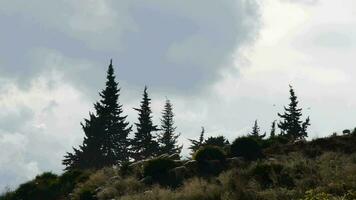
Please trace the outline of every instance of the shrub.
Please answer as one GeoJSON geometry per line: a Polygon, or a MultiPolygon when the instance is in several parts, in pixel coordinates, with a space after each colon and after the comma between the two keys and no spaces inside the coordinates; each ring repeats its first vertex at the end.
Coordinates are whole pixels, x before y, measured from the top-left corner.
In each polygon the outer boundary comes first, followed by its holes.
{"type": "Polygon", "coordinates": [[[195,154],[193,158],[198,162],[199,171],[200,175],[216,175],[220,173],[224,168],[226,163],[225,164],[226,158],[224,152],[219,147],[213,146],[204,146],[199,149],[195,154]]]}
{"type": "Polygon", "coordinates": [[[317,192],[312,190],[308,190],[310,191],[307,191],[303,199],[300,200],[328,200],[333,198],[333,196],[329,194],[322,192],[317,192]]]}
{"type": "Polygon", "coordinates": [[[225,155],[223,151],[219,148],[215,146],[204,146],[197,151],[193,157],[194,159],[200,163],[207,162],[207,161],[216,160],[221,162],[225,162],[225,155]]]}
{"type": "Polygon", "coordinates": [[[223,148],[228,145],[229,145],[229,141],[223,136],[217,136],[215,137],[210,137],[205,140],[204,145],[215,146],[217,146],[223,148]]]}
{"type": "Polygon", "coordinates": [[[162,185],[171,185],[175,183],[174,177],[170,177],[169,173],[168,172],[175,167],[176,167],[176,163],[172,160],[167,158],[161,157],[163,158],[155,158],[148,161],[144,164],[143,169],[143,173],[144,177],[148,178],[152,178],[151,179],[153,183],[158,183],[162,185]]]}
{"type": "Polygon", "coordinates": [[[256,160],[262,157],[262,149],[260,145],[254,139],[250,137],[240,137],[242,138],[238,138],[232,143],[230,151],[232,156],[235,157],[242,157],[247,160],[252,161],[252,160],[256,160]]]}
{"type": "Polygon", "coordinates": [[[274,186],[280,186],[284,187],[291,188],[295,185],[294,182],[293,178],[289,175],[289,172],[285,170],[285,166],[281,164],[277,163],[273,163],[266,162],[262,163],[258,163],[253,167],[252,168],[250,172],[250,176],[255,178],[261,185],[264,188],[266,188],[274,186]]]}
{"type": "Polygon", "coordinates": [[[35,179],[29,182],[23,184],[19,186],[14,195],[14,199],[30,200],[35,199],[53,199],[57,198],[60,194],[60,186],[58,183],[58,176],[52,173],[48,172],[46,172],[41,175],[37,176],[36,177],[35,179]]]}
{"type": "Polygon", "coordinates": [[[135,172],[134,171],[133,167],[129,166],[132,164],[129,162],[125,162],[121,164],[119,170],[119,172],[120,176],[125,177],[129,175],[131,175],[135,172]]]}
{"type": "Polygon", "coordinates": [[[93,173],[85,182],[78,184],[74,190],[73,189],[72,198],[74,200],[91,200],[96,199],[95,195],[98,188],[106,184],[109,179],[117,175],[113,169],[111,168],[104,168],[93,173]]]}
{"type": "Polygon", "coordinates": [[[63,195],[67,196],[74,188],[76,184],[82,182],[86,181],[89,177],[89,171],[73,170],[72,171],[68,171],[58,178],[58,183],[61,187],[61,190],[60,188],[62,195],[63,195]]]}

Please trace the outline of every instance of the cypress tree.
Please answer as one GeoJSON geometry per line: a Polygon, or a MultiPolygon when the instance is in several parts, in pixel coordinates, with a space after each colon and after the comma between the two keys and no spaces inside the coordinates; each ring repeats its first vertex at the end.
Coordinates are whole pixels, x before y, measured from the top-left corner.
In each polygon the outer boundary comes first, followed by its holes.
{"type": "Polygon", "coordinates": [[[202,145],[203,147],[204,140],[205,128],[203,127],[202,126],[200,136],[198,140],[190,139],[188,140],[192,143],[190,147],[188,148],[192,151],[191,154],[194,154],[202,145]]]}
{"type": "Polygon", "coordinates": [[[282,114],[278,113],[278,115],[282,120],[278,123],[278,127],[282,130],[282,135],[283,135],[287,136],[290,140],[294,141],[298,139],[303,139],[308,136],[307,135],[307,129],[310,124],[310,120],[308,116],[304,122],[301,121],[302,112],[302,108],[298,108],[298,101],[292,86],[290,84],[290,102],[288,108],[284,107],[285,112],[282,114]]]}
{"type": "Polygon", "coordinates": [[[177,140],[180,135],[175,133],[176,128],[174,125],[174,119],[173,107],[170,101],[170,100],[167,99],[165,103],[164,109],[162,113],[161,124],[161,129],[160,127],[161,132],[158,136],[157,140],[159,144],[160,144],[159,149],[160,154],[170,154],[168,155],[175,154],[180,154],[181,151],[183,146],[181,146],[177,145],[177,140]]]}
{"type": "Polygon", "coordinates": [[[137,130],[134,135],[134,137],[131,144],[132,156],[136,161],[141,160],[158,155],[159,146],[152,133],[159,130],[156,125],[153,125],[150,104],[151,99],[148,97],[147,88],[146,86],[143,94],[143,98],[141,102],[140,108],[133,108],[139,112],[138,123],[135,123],[137,130]]]}

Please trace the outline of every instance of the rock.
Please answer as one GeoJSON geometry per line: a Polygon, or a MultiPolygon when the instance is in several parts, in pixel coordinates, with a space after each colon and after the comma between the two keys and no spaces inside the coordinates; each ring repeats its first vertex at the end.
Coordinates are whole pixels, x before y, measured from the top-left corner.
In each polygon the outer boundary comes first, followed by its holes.
{"type": "Polygon", "coordinates": [[[180,155],[177,153],[173,154],[172,154],[168,156],[169,159],[176,160],[180,160],[180,155]]]}
{"type": "Polygon", "coordinates": [[[183,165],[183,166],[187,168],[189,171],[196,172],[198,171],[198,162],[195,160],[191,160],[187,162],[183,165]]]}

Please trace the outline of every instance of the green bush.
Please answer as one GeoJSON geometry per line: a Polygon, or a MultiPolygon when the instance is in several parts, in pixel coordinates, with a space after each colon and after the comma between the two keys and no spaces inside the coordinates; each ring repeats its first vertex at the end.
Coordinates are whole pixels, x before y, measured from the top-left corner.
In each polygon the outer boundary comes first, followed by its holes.
{"type": "Polygon", "coordinates": [[[60,185],[58,182],[58,176],[52,173],[48,172],[46,172],[41,175],[37,176],[34,180],[31,181],[23,184],[19,186],[14,195],[14,199],[28,200],[39,199],[53,199],[57,198],[60,194],[60,185]]]}
{"type": "Polygon", "coordinates": [[[199,175],[207,176],[220,174],[219,173],[225,168],[226,162],[226,157],[223,150],[222,151],[219,147],[213,146],[206,146],[202,147],[195,153],[193,157],[198,163],[199,171],[198,170],[199,175]]]}
{"type": "Polygon", "coordinates": [[[87,180],[81,183],[77,184],[74,190],[73,190],[71,199],[76,200],[90,200],[97,199],[96,196],[96,190],[101,187],[107,184],[107,183],[110,179],[111,178],[117,176],[117,171],[110,167],[107,168],[104,168],[95,172],[92,172],[92,173],[87,180]]]}
{"type": "Polygon", "coordinates": [[[250,137],[240,137],[242,138],[237,138],[232,144],[230,150],[231,155],[234,157],[242,157],[247,160],[252,161],[252,160],[256,160],[262,157],[262,149],[261,147],[256,140],[250,137]]]}
{"type": "Polygon", "coordinates": [[[129,162],[125,162],[121,164],[119,170],[119,172],[120,176],[125,177],[133,174],[134,173],[134,169],[130,166],[132,164],[129,162]]]}
{"type": "Polygon", "coordinates": [[[224,152],[219,147],[213,146],[205,146],[201,148],[194,154],[193,159],[194,159],[200,163],[204,163],[205,162],[214,160],[222,162],[225,162],[226,157],[225,156],[224,152]]]}
{"type": "Polygon", "coordinates": [[[170,186],[175,184],[175,181],[173,176],[172,178],[168,172],[175,167],[176,167],[176,163],[172,160],[171,159],[162,157],[163,158],[155,158],[148,161],[144,164],[143,169],[143,174],[146,179],[150,178],[150,181],[151,179],[153,183],[158,183],[162,185],[168,185],[170,186]]]}
{"type": "Polygon", "coordinates": [[[274,186],[279,186],[288,188],[292,188],[295,184],[293,179],[289,174],[289,172],[285,170],[285,166],[281,164],[277,163],[273,163],[265,162],[263,163],[258,163],[254,166],[252,168],[250,172],[250,176],[255,178],[260,184],[263,188],[268,188],[274,186]]]}

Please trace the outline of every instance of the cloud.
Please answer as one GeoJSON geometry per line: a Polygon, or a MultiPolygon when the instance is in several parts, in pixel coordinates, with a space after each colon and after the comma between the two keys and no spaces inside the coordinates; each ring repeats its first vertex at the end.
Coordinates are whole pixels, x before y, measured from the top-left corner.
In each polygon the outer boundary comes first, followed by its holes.
{"type": "Polygon", "coordinates": [[[81,96],[79,91],[55,75],[50,76],[42,76],[35,79],[26,91],[18,87],[10,81],[6,83],[6,87],[2,89],[0,101],[0,109],[3,111],[0,116],[0,146],[2,150],[7,149],[0,154],[0,186],[1,190],[6,186],[15,187],[22,182],[31,179],[39,173],[46,171],[52,171],[58,173],[62,171],[61,159],[66,151],[70,151],[72,146],[79,144],[82,139],[83,135],[80,128],[80,122],[90,109],[91,103],[81,96]],[[48,87],[47,81],[60,81],[62,84],[55,83],[53,87],[48,87]]]}
{"type": "Polygon", "coordinates": [[[171,1],[157,1],[151,2],[131,1],[59,1],[53,2],[38,0],[26,3],[18,1],[4,1],[0,2],[0,14],[4,32],[0,40],[8,49],[0,49],[0,71],[4,76],[14,78],[24,87],[28,86],[32,79],[55,67],[56,63],[39,64],[39,59],[49,60],[44,53],[38,58],[38,54],[33,54],[40,49],[45,49],[72,60],[66,67],[71,72],[68,80],[75,82],[81,87],[86,86],[85,90],[96,91],[97,86],[95,76],[107,66],[109,58],[113,58],[119,69],[121,79],[131,85],[142,86],[146,84],[159,88],[170,88],[180,92],[195,91],[212,83],[218,78],[220,69],[232,67],[232,54],[242,46],[251,43],[256,37],[259,26],[259,5],[254,1],[237,0],[222,2],[200,0],[191,2],[171,1]],[[82,76],[84,64],[90,66],[85,69],[86,77],[82,76]],[[82,64],[78,66],[75,60],[79,60],[82,64]]]}

